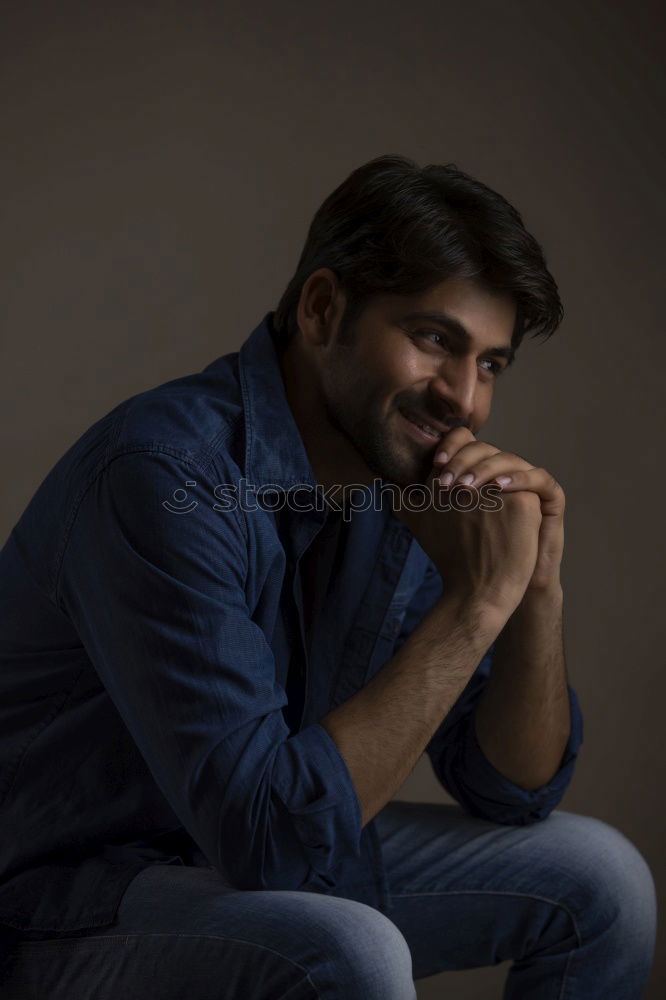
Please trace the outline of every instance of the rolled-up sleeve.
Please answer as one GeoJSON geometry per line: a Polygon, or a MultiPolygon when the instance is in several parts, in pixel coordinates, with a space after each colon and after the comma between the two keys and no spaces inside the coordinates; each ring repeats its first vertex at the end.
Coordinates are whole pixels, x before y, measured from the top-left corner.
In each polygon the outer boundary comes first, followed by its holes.
{"type": "Polygon", "coordinates": [[[571,713],[571,727],[568,741],[558,770],[550,782],[536,789],[527,790],[509,780],[490,763],[477,741],[474,724],[474,709],[482,694],[490,672],[494,646],[491,646],[457,701],[432,738],[426,750],[436,776],[446,791],[472,815],[499,823],[525,825],[545,819],[560,801],[572,777],[577,756],[583,737],[583,718],[574,688],[568,685],[568,690],[571,713]]]}
{"type": "MultiPolygon", "coordinates": [[[[576,691],[568,684],[571,721],[570,734],[557,772],[548,783],[536,789],[527,790],[509,780],[491,764],[477,741],[474,723],[474,710],[482,695],[490,673],[494,648],[494,643],[487,651],[457,700],[432,737],[426,748],[434,772],[442,787],[472,815],[499,823],[524,825],[545,819],[561,800],[572,778],[578,753],[583,741],[583,718],[576,691]]],[[[442,580],[434,565],[430,564],[421,587],[406,615],[400,642],[401,644],[443,592],[442,580]]]]}
{"type": "Polygon", "coordinates": [[[361,811],[351,777],[333,739],[318,722],[291,736],[282,712],[288,696],[277,680],[274,656],[262,628],[253,620],[246,594],[250,561],[243,517],[236,509],[213,509],[216,474],[207,477],[188,456],[166,449],[123,453],[108,463],[84,492],[74,516],[63,557],[58,590],[61,607],[73,620],[92,664],[156,782],[185,829],[229,883],[241,889],[292,889],[335,885],[337,867],[345,856],[360,853],[361,811]],[[167,508],[178,488],[199,499],[191,509],[183,502],[167,508]]]}

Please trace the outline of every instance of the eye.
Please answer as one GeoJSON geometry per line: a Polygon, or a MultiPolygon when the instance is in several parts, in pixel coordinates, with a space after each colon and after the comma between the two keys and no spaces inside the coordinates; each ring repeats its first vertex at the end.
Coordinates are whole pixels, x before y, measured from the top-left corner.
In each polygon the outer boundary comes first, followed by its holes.
{"type": "MultiPolygon", "coordinates": [[[[414,335],[424,338],[433,337],[439,338],[439,343],[436,343],[436,346],[445,346],[444,335],[439,331],[424,329],[419,329],[414,332],[414,335]]],[[[429,342],[433,343],[435,342],[431,341],[429,342]]]]}
{"type": "Polygon", "coordinates": [[[486,363],[492,366],[485,370],[496,376],[502,373],[503,367],[500,363],[496,362],[495,360],[486,358],[487,359],[482,359],[482,363],[486,363]]]}
{"type": "MultiPolygon", "coordinates": [[[[427,341],[435,346],[445,348],[448,346],[445,335],[438,331],[427,329],[417,329],[412,335],[423,339],[434,338],[438,338],[437,341],[430,339],[427,341]]],[[[499,376],[503,370],[503,366],[495,360],[490,358],[481,359],[481,365],[489,365],[483,370],[495,377],[499,376]]]]}

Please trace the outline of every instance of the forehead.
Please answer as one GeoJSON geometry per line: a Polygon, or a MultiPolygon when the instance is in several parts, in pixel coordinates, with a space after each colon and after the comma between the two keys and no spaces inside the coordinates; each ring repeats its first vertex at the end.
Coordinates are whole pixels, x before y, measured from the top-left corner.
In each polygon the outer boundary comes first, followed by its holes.
{"type": "Polygon", "coordinates": [[[516,321],[516,303],[512,296],[489,290],[470,279],[458,278],[449,278],[425,291],[414,295],[390,295],[376,304],[392,322],[431,322],[445,327],[450,326],[472,344],[484,348],[509,346],[516,321]]]}

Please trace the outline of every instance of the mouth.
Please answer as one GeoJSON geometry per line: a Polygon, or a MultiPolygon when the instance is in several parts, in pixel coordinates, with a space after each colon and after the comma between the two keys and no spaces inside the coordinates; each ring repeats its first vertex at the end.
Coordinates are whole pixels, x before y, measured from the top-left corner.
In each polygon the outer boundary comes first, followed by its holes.
{"type": "Polygon", "coordinates": [[[420,440],[431,443],[436,443],[440,441],[450,428],[442,431],[425,422],[416,414],[412,411],[399,409],[399,412],[411,429],[419,436],[420,440]]]}

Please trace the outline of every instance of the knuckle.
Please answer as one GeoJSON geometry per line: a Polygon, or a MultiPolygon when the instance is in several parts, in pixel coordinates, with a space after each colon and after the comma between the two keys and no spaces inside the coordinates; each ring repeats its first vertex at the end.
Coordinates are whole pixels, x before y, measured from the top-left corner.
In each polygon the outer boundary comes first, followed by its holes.
{"type": "Polygon", "coordinates": [[[541,502],[538,494],[530,491],[520,491],[512,494],[516,501],[516,505],[526,512],[534,510],[540,511],[541,507],[541,502]]]}
{"type": "Polygon", "coordinates": [[[467,428],[461,426],[448,431],[444,436],[443,440],[445,440],[447,444],[451,442],[458,447],[465,443],[476,440],[471,431],[467,428]]]}
{"type": "Polygon", "coordinates": [[[552,474],[548,471],[542,468],[541,471],[545,477],[547,486],[550,491],[559,494],[563,494],[562,487],[552,474]]]}

